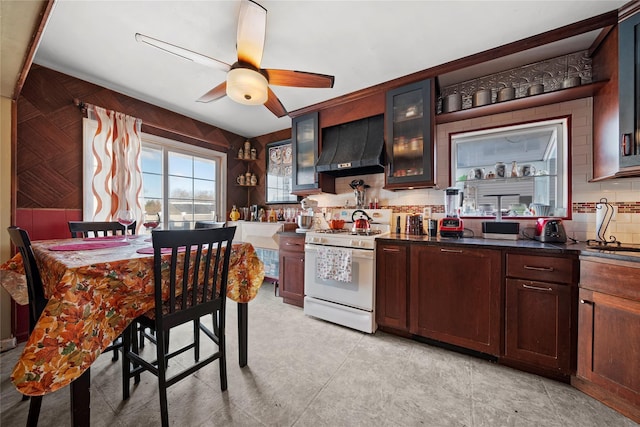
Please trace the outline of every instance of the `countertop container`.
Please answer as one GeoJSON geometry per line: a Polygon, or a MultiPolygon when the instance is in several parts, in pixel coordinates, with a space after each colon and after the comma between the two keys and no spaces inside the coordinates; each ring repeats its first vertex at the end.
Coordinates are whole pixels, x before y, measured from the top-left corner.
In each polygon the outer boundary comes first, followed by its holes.
{"type": "Polygon", "coordinates": [[[481,89],[474,93],[472,100],[472,107],[481,106],[491,104],[491,100],[492,94],[490,89],[481,89]]]}
{"type": "Polygon", "coordinates": [[[451,94],[443,98],[443,104],[442,109],[443,113],[453,112],[461,109],[462,101],[461,93],[454,93],[456,94],[451,94]]]}
{"type": "Polygon", "coordinates": [[[544,85],[542,84],[534,84],[527,89],[527,96],[530,96],[539,94],[544,93],[544,85]]]}
{"type": "Polygon", "coordinates": [[[499,90],[497,97],[497,102],[501,102],[509,100],[513,100],[515,97],[515,88],[513,87],[506,87],[499,90]]]}

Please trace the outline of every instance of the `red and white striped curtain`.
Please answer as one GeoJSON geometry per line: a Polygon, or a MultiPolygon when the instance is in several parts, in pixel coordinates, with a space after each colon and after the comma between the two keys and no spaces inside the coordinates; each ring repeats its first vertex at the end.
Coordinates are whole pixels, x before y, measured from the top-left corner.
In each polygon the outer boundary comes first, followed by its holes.
{"type": "MultiPolygon", "coordinates": [[[[95,167],[91,184],[91,195],[95,201],[91,221],[115,221],[118,210],[123,209],[131,210],[140,226],[143,212],[140,202],[142,193],[141,152],[141,120],[118,112],[87,104],[88,118],[97,121],[97,129],[91,143],[91,151],[95,167]]],[[[89,195],[85,190],[85,198],[89,195]]],[[[85,212],[85,218],[90,213],[85,212]]]]}

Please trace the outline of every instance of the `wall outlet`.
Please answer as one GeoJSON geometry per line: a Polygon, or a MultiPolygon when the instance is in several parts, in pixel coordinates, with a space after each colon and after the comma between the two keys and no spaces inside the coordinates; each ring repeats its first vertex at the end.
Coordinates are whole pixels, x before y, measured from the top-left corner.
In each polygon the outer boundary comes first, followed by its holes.
{"type": "Polygon", "coordinates": [[[430,219],[431,217],[432,212],[431,207],[424,207],[423,210],[423,218],[426,219],[430,219]]]}
{"type": "Polygon", "coordinates": [[[2,340],[0,340],[0,352],[3,352],[16,347],[17,345],[17,341],[16,337],[13,337],[2,340]]]}

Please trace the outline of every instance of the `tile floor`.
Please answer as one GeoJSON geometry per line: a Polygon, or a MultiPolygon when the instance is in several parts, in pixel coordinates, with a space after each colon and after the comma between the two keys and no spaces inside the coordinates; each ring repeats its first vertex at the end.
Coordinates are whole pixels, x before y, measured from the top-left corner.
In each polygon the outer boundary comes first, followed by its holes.
{"type": "MultiPolygon", "coordinates": [[[[220,392],[217,361],[169,389],[169,414],[172,425],[179,426],[536,426],[637,426],[637,424],[570,386],[501,366],[479,359],[379,332],[374,335],[365,334],[305,316],[301,309],[283,303],[273,293],[273,285],[265,283],[258,296],[249,306],[249,365],[241,370],[238,364],[236,306],[230,301],[227,314],[228,364],[228,391],[220,392]]],[[[91,426],[157,426],[160,422],[155,377],[146,373],[126,403],[121,398],[120,362],[111,363],[111,354],[104,354],[92,367],[91,426]]],[[[20,353],[21,346],[0,355],[1,393],[1,426],[25,425],[29,402],[23,402],[8,377],[20,353]]],[[[69,394],[66,388],[44,397],[40,421],[41,426],[69,426],[69,394]]],[[[191,333],[172,334],[172,346],[191,333]]],[[[191,353],[180,356],[191,359],[191,353]]],[[[185,359],[174,362],[183,365],[185,359]]]]}

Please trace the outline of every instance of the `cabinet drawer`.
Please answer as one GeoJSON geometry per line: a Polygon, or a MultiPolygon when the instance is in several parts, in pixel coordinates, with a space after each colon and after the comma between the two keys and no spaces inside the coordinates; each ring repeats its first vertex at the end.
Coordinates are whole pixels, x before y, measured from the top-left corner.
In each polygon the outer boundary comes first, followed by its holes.
{"type": "Polygon", "coordinates": [[[506,258],[506,274],[508,277],[519,278],[530,280],[570,284],[577,282],[577,259],[571,258],[565,258],[550,256],[544,256],[524,254],[507,253],[506,258]]]}
{"type": "Polygon", "coordinates": [[[295,237],[291,236],[280,236],[279,247],[280,250],[283,250],[295,252],[304,252],[304,246],[305,242],[304,237],[304,233],[300,237],[296,236],[295,237]]]}

